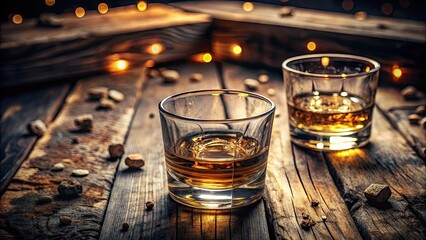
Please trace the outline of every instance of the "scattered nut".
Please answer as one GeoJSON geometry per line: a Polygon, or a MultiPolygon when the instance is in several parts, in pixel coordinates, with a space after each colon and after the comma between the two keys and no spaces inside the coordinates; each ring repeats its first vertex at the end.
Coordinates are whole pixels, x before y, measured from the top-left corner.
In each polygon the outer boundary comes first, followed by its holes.
{"type": "Polygon", "coordinates": [[[269,80],[269,75],[265,73],[262,73],[258,75],[258,82],[263,83],[267,83],[269,80]]]}
{"type": "Polygon", "coordinates": [[[37,120],[30,122],[28,125],[28,130],[32,133],[38,136],[43,136],[46,131],[47,131],[47,127],[46,126],[43,122],[44,121],[38,120],[37,120]]]}
{"type": "Polygon", "coordinates": [[[354,15],[355,19],[360,20],[365,20],[367,17],[367,13],[364,11],[358,11],[360,12],[356,12],[354,15]]]}
{"type": "Polygon", "coordinates": [[[126,157],[125,162],[125,164],[130,168],[140,168],[144,166],[145,164],[143,157],[141,154],[130,154],[126,157]]]}
{"type": "Polygon", "coordinates": [[[61,224],[66,225],[70,225],[72,223],[72,219],[70,217],[66,216],[60,216],[60,220],[61,224]]]}
{"type": "Polygon", "coordinates": [[[316,224],[312,219],[306,219],[302,220],[302,221],[300,225],[303,228],[301,229],[308,230],[313,226],[316,224]]]}
{"type": "Polygon", "coordinates": [[[323,215],[321,217],[323,221],[326,221],[327,220],[327,216],[323,215]]]}
{"type": "Polygon", "coordinates": [[[48,196],[40,196],[37,201],[36,203],[37,205],[49,203],[53,201],[52,197],[48,196]]]}
{"type": "Polygon", "coordinates": [[[108,88],[104,87],[93,87],[88,90],[88,98],[91,100],[99,100],[108,96],[108,88]]]}
{"type": "Polygon", "coordinates": [[[256,80],[254,79],[248,78],[244,80],[244,83],[247,89],[255,91],[257,90],[259,86],[259,82],[256,80]]]}
{"type": "Polygon", "coordinates": [[[156,78],[160,76],[160,72],[156,69],[151,68],[148,72],[148,76],[151,78],[156,78]]]}
{"type": "Polygon", "coordinates": [[[281,116],[281,112],[277,111],[276,113],[275,111],[275,117],[278,118],[281,116]]]}
{"type": "Polygon", "coordinates": [[[82,194],[82,187],[80,183],[76,181],[72,180],[65,180],[60,183],[58,187],[58,191],[60,195],[67,197],[78,196],[81,192],[82,194]]]}
{"type": "Polygon", "coordinates": [[[415,111],[415,113],[419,115],[424,117],[425,115],[426,117],[426,106],[418,106],[415,111]]]}
{"type": "Polygon", "coordinates": [[[419,122],[420,126],[424,129],[426,129],[426,117],[422,118],[419,122]]]}
{"type": "Polygon", "coordinates": [[[203,75],[200,73],[193,73],[192,75],[191,73],[190,80],[194,82],[199,82],[203,80],[203,75]]]}
{"type": "Polygon", "coordinates": [[[149,202],[146,202],[145,206],[146,204],[146,208],[148,211],[153,209],[154,205],[155,204],[151,201],[147,201],[149,202]]]}
{"type": "Polygon", "coordinates": [[[120,143],[116,143],[114,144],[110,144],[109,149],[109,153],[111,158],[119,158],[125,153],[124,146],[124,145],[120,143]]]}
{"type": "Polygon", "coordinates": [[[168,69],[166,70],[161,71],[161,75],[163,78],[163,82],[166,83],[175,83],[179,80],[180,76],[179,72],[175,70],[168,69]]]}
{"type": "Polygon", "coordinates": [[[270,88],[267,90],[267,94],[270,96],[275,96],[276,94],[276,90],[274,88],[270,88]]]}
{"type": "Polygon", "coordinates": [[[371,184],[368,188],[364,190],[364,194],[367,199],[369,202],[378,204],[383,203],[387,201],[391,195],[391,191],[388,185],[376,184],[371,184]]]}
{"type": "Polygon", "coordinates": [[[313,207],[317,207],[319,205],[319,201],[315,199],[312,199],[311,202],[311,206],[313,207]]]}
{"type": "Polygon", "coordinates": [[[76,137],[72,137],[71,140],[71,144],[74,144],[72,145],[77,144],[79,143],[79,139],[76,137]]]}
{"type": "Polygon", "coordinates": [[[92,114],[85,114],[83,115],[78,116],[74,119],[74,123],[77,128],[81,131],[86,131],[90,132],[92,130],[93,126],[93,121],[94,119],[92,114]]]}
{"type": "Polygon", "coordinates": [[[116,102],[120,102],[124,100],[125,96],[122,92],[112,89],[108,91],[108,95],[110,99],[114,100],[116,102]]]}
{"type": "Polygon", "coordinates": [[[57,163],[53,165],[51,169],[51,171],[62,171],[65,167],[63,163],[57,163]]]}
{"type": "Polygon", "coordinates": [[[412,86],[409,86],[401,90],[401,94],[404,98],[406,100],[410,101],[419,99],[418,92],[416,88],[412,86]]]}
{"type": "Polygon", "coordinates": [[[415,125],[415,124],[419,124],[419,122],[421,118],[419,115],[415,114],[410,114],[409,116],[408,114],[408,119],[409,123],[415,125]]]}
{"type": "Polygon", "coordinates": [[[280,8],[279,12],[279,16],[284,17],[292,16],[293,14],[294,8],[292,7],[283,7],[281,8],[280,8]]]}
{"type": "Polygon", "coordinates": [[[124,231],[127,231],[129,228],[129,224],[127,223],[123,223],[122,225],[122,229],[120,230],[124,231]]]}
{"type": "Polygon", "coordinates": [[[72,171],[72,175],[78,177],[84,177],[88,175],[89,173],[89,171],[85,169],[77,169],[72,171]]]}
{"type": "Polygon", "coordinates": [[[115,109],[116,106],[115,105],[114,101],[110,100],[111,99],[102,98],[100,101],[98,106],[97,109],[102,110],[110,110],[115,109]]]}
{"type": "Polygon", "coordinates": [[[302,218],[305,219],[309,219],[310,217],[310,215],[304,212],[302,212],[302,218]]]}

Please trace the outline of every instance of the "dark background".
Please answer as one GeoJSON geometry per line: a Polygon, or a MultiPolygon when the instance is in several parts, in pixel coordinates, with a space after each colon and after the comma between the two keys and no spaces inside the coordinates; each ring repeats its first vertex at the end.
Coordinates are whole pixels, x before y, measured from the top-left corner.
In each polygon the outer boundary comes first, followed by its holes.
{"type": "MultiPolygon", "coordinates": [[[[279,6],[291,6],[347,13],[354,13],[360,11],[364,11],[369,15],[380,16],[384,16],[396,18],[416,20],[425,22],[426,0],[270,0],[266,1],[251,1],[272,4],[279,6]],[[387,6],[391,5],[391,11],[387,13],[382,10],[384,4],[387,6]],[[345,10],[342,5],[354,7],[345,10]]],[[[12,14],[21,14],[24,19],[36,17],[42,13],[55,13],[59,14],[69,12],[74,12],[75,8],[82,7],[88,10],[96,10],[99,3],[104,2],[110,7],[132,5],[136,6],[137,0],[57,0],[53,6],[47,6],[44,0],[2,0],[1,7],[1,22],[10,21],[12,14]]],[[[177,2],[179,1],[146,1],[149,3],[160,3],[177,2]]]]}

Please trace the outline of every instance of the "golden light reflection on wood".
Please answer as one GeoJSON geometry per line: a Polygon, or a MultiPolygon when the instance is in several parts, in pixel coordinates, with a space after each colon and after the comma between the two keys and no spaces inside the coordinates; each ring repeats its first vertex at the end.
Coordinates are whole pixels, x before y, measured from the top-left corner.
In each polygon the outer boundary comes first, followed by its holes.
{"type": "Polygon", "coordinates": [[[145,11],[146,11],[147,7],[147,3],[144,1],[139,1],[137,4],[137,9],[142,12],[145,11]]]}
{"type": "Polygon", "coordinates": [[[128,61],[123,59],[116,59],[118,60],[111,61],[109,65],[107,67],[107,71],[113,73],[122,72],[126,71],[129,67],[129,65],[130,65],[128,61]]]}
{"type": "Polygon", "coordinates": [[[77,7],[75,10],[75,15],[79,18],[80,18],[84,17],[85,13],[85,12],[84,8],[81,7],[77,7]]]}
{"type": "Polygon", "coordinates": [[[254,7],[253,3],[249,2],[244,2],[242,6],[244,11],[249,12],[253,11],[254,7]]]}
{"type": "Polygon", "coordinates": [[[147,50],[150,54],[156,55],[160,54],[163,50],[163,45],[159,43],[155,43],[151,45],[150,45],[147,50]]]}
{"type": "Polygon", "coordinates": [[[14,16],[13,14],[12,21],[14,24],[21,24],[23,21],[23,17],[19,14],[15,14],[14,16]]]}
{"type": "Polygon", "coordinates": [[[311,41],[309,42],[308,42],[307,46],[306,46],[309,51],[314,51],[316,48],[317,47],[315,42],[311,41]]]}
{"type": "Polygon", "coordinates": [[[107,4],[105,3],[101,3],[98,5],[98,9],[99,13],[104,14],[106,14],[108,12],[109,8],[107,4]]]}
{"type": "Polygon", "coordinates": [[[240,55],[242,52],[242,47],[240,45],[236,44],[235,44],[233,45],[232,46],[232,51],[234,55],[240,55]]]}

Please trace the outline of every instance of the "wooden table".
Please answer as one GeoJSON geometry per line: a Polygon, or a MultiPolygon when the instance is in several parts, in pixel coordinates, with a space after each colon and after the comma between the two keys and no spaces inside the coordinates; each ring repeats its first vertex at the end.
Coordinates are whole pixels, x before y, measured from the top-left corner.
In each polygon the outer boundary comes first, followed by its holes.
{"type": "Polygon", "coordinates": [[[372,142],[363,148],[334,152],[317,152],[298,147],[290,143],[287,112],[281,71],[267,68],[271,81],[260,86],[258,93],[266,95],[267,88],[277,89],[277,95],[270,98],[277,104],[277,115],[274,123],[264,196],[259,202],[241,209],[223,211],[194,209],[177,204],[167,194],[167,181],[157,103],[166,96],[186,90],[214,88],[244,89],[243,80],[248,77],[255,78],[262,69],[227,63],[199,63],[180,61],[159,66],[179,70],[181,77],[177,84],[164,84],[160,78],[147,78],[145,68],[132,70],[119,74],[95,76],[69,83],[29,90],[3,98],[1,104],[1,139],[2,172],[14,173],[12,162],[4,166],[8,159],[22,158],[23,162],[0,199],[0,239],[237,239],[421,239],[425,237],[425,161],[414,149],[425,146],[425,130],[407,123],[406,116],[418,104],[425,104],[425,100],[405,102],[396,89],[383,87],[379,89],[374,116],[372,142]],[[112,111],[96,111],[97,102],[86,101],[88,87],[103,86],[125,92],[126,98],[112,111]],[[139,153],[144,155],[147,164],[140,170],[129,170],[122,159],[112,160],[108,158],[108,146],[112,140],[125,142],[126,154],[139,153]],[[361,192],[372,183],[388,184],[393,192],[390,200],[381,207],[370,206],[361,192]],[[85,188],[80,197],[65,200],[58,195],[57,186],[64,179],[77,179],[85,188]],[[77,133],[73,131],[73,118],[83,113],[93,113],[96,125],[91,133],[77,133]],[[24,126],[30,121],[38,118],[48,123],[48,132],[40,139],[28,134],[24,126]],[[300,227],[303,213],[308,213],[316,223],[309,231],[300,227]],[[71,177],[72,169],[86,168],[91,172],[86,178],[71,177]],[[50,167],[66,158],[64,172],[51,172],[50,167]],[[190,82],[189,77],[192,72],[200,72],[205,76],[202,82],[190,82]],[[51,196],[54,201],[44,204],[36,203],[41,196],[51,196]],[[71,225],[59,224],[62,215],[72,217],[71,225]],[[149,200],[155,203],[153,210],[147,211],[144,204],[149,200]],[[311,207],[310,202],[315,199],[320,202],[318,207],[311,207]],[[122,231],[122,223],[129,223],[128,231],[122,231]]]}
{"type": "Polygon", "coordinates": [[[151,4],[146,12],[138,12],[134,6],[111,9],[105,16],[89,10],[83,20],[67,13],[62,16],[63,28],[36,27],[36,20],[26,20],[20,26],[2,25],[1,46],[1,80],[0,168],[0,239],[363,239],[424,239],[426,234],[426,171],[425,166],[426,132],[420,126],[409,124],[406,117],[418,106],[426,104],[426,96],[416,101],[405,101],[398,92],[403,85],[413,84],[421,88],[425,76],[424,64],[425,34],[424,23],[369,17],[360,21],[349,15],[294,8],[291,15],[282,17],[277,6],[257,4],[252,12],[244,12],[239,2],[183,2],[168,6],[151,4]],[[194,209],[177,204],[168,196],[166,173],[157,103],[168,95],[188,90],[217,88],[244,89],[243,80],[256,77],[260,71],[267,71],[271,80],[260,86],[257,92],[267,96],[268,88],[274,88],[278,94],[270,97],[277,105],[270,149],[264,197],[258,202],[245,208],[223,211],[194,209]],[[290,141],[287,112],[280,62],[287,57],[306,53],[306,41],[316,41],[319,52],[342,52],[368,56],[380,61],[382,81],[376,98],[371,143],[362,148],[335,152],[317,152],[295,146],[290,141]],[[87,101],[88,88],[102,86],[125,92],[125,100],[109,111],[97,111],[97,101],[87,101]],[[380,206],[372,206],[366,200],[362,191],[372,183],[388,184],[392,192],[391,200],[380,206]],[[178,70],[182,76],[176,84],[164,84],[161,78],[149,78],[144,62],[155,59],[157,68],[170,68],[178,70]],[[75,179],[83,185],[83,193],[78,197],[69,199],[60,197],[56,188],[64,179],[75,179]],[[76,116],[88,113],[94,116],[94,130],[89,133],[76,132],[73,121],[76,116]],[[122,57],[133,64],[129,70],[112,74],[101,73],[108,62],[122,57]],[[132,153],[142,153],[147,163],[142,170],[129,170],[123,158],[132,153]],[[39,118],[49,126],[45,135],[39,138],[28,133],[26,124],[39,118]],[[126,154],[121,159],[109,159],[108,148],[111,142],[125,143],[126,154]],[[206,63],[184,60],[189,55],[207,51],[214,53],[216,62],[206,63]],[[395,85],[389,86],[396,61],[405,75],[395,85]],[[303,213],[310,215],[316,224],[306,231],[300,227],[303,213]],[[165,49],[161,54],[153,55],[146,50],[160,41],[165,49]],[[188,76],[195,72],[203,73],[204,81],[191,83],[188,76]],[[88,169],[89,176],[77,178],[71,175],[74,169],[88,169]],[[65,170],[57,172],[50,171],[53,164],[64,162],[65,170]],[[243,49],[243,54],[237,56],[230,50],[238,42],[243,49]],[[70,225],[61,224],[60,216],[69,216],[72,220],[70,225]],[[145,209],[147,200],[156,204],[151,211],[145,209]],[[41,197],[52,197],[52,202],[39,203],[41,197]],[[311,200],[319,200],[319,206],[311,207],[311,200]],[[130,226],[126,232],[122,230],[124,222],[130,226]]]}

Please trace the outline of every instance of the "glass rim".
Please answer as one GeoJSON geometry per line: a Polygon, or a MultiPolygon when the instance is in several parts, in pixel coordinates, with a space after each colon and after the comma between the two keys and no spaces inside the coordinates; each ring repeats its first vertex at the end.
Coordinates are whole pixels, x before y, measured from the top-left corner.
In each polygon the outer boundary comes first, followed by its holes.
{"type": "Polygon", "coordinates": [[[276,106],[274,102],[268,98],[260,94],[255,93],[246,91],[231,89],[201,89],[199,90],[192,90],[179,93],[171,95],[165,98],[159,103],[159,107],[160,113],[168,115],[178,119],[193,122],[219,123],[227,123],[238,122],[256,119],[261,118],[270,114],[275,110],[276,106]],[[197,93],[219,93],[244,94],[248,95],[245,97],[251,96],[269,103],[271,105],[269,109],[266,110],[261,113],[254,116],[242,118],[228,119],[212,119],[194,118],[178,115],[169,111],[164,108],[164,104],[168,101],[174,98],[184,95],[190,94],[194,94],[197,93]]]}
{"type": "Polygon", "coordinates": [[[314,77],[327,78],[337,78],[341,79],[343,74],[323,74],[303,72],[292,68],[288,66],[291,63],[298,60],[306,60],[314,58],[329,57],[337,59],[343,59],[345,58],[349,60],[353,60],[361,62],[366,62],[374,66],[370,71],[366,72],[345,74],[344,78],[358,77],[361,76],[372,75],[380,70],[381,66],[378,62],[369,58],[360,56],[347,54],[327,53],[321,53],[317,54],[311,54],[301,55],[293,57],[287,59],[282,63],[282,67],[284,70],[304,76],[314,77]]]}

